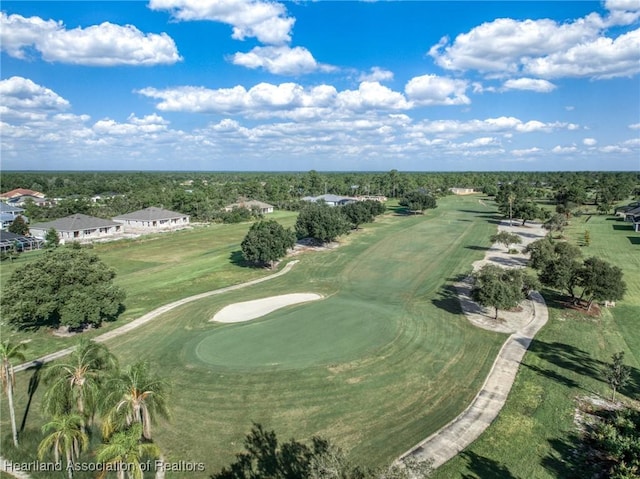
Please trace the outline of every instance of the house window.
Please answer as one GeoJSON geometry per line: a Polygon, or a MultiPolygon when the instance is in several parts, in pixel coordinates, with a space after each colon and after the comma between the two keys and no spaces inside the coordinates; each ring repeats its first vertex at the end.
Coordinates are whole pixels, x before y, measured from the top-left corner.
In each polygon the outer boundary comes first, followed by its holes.
{"type": "Polygon", "coordinates": [[[92,234],[92,230],[84,230],[84,235],[88,235],[92,234]]]}

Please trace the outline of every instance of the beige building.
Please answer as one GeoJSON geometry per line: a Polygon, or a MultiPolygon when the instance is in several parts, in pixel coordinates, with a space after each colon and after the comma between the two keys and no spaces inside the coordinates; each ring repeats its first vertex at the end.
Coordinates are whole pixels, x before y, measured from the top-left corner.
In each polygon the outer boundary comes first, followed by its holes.
{"type": "Polygon", "coordinates": [[[33,224],[29,228],[32,235],[37,238],[44,239],[47,233],[51,228],[55,229],[62,243],[69,241],[77,241],[82,242],[105,238],[109,238],[121,235],[123,230],[120,224],[110,220],[90,216],[82,214],[76,214],[49,222],[33,224]]]}
{"type": "Polygon", "coordinates": [[[144,209],[114,217],[113,221],[123,226],[125,231],[130,232],[138,231],[143,232],[162,231],[184,227],[190,225],[190,217],[191,216],[157,207],[149,207],[144,209]]]}

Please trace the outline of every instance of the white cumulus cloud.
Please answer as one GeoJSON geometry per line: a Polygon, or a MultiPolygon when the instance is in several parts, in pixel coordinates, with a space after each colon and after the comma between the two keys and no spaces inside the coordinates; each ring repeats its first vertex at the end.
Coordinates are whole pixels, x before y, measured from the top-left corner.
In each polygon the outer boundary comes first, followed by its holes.
{"type": "Polygon", "coordinates": [[[393,80],[394,76],[393,72],[390,71],[377,66],[373,66],[368,73],[362,73],[358,78],[359,81],[379,82],[393,80]]]}
{"type": "Polygon", "coordinates": [[[504,82],[503,89],[508,90],[525,90],[546,93],[553,91],[556,87],[554,84],[546,80],[529,78],[520,78],[516,79],[511,79],[504,82]]]}
{"type": "Polygon", "coordinates": [[[383,110],[405,110],[412,107],[403,94],[393,90],[376,82],[362,82],[356,90],[344,90],[339,92],[331,85],[321,85],[306,87],[296,83],[284,83],[276,85],[264,82],[247,89],[239,85],[232,88],[218,89],[209,89],[202,87],[185,86],[163,90],[149,87],[138,91],[142,95],[158,100],[157,108],[162,111],[178,111],[208,113],[236,113],[255,118],[279,117],[298,118],[310,118],[331,115],[343,115],[355,112],[383,110]]]}
{"type": "Polygon", "coordinates": [[[0,80],[0,95],[4,107],[17,110],[39,110],[43,111],[60,110],[66,109],[70,106],[69,102],[50,89],[34,83],[32,80],[17,76],[13,76],[5,80],[0,80]]]}
{"type": "Polygon", "coordinates": [[[311,53],[305,47],[291,47],[283,45],[284,46],[276,46],[256,47],[247,53],[238,52],[233,56],[232,60],[234,64],[253,69],[260,68],[264,69],[274,74],[285,75],[299,75],[316,71],[333,71],[335,68],[328,65],[320,64],[316,61],[311,53]]]}
{"type": "Polygon", "coordinates": [[[273,45],[287,43],[291,40],[290,33],[295,19],[287,16],[286,8],[281,4],[273,1],[251,0],[151,0],[148,7],[154,10],[162,10],[169,11],[175,19],[186,21],[199,20],[208,20],[224,23],[232,26],[234,39],[241,40],[250,37],[257,38],[261,43],[273,45]]]}
{"type": "Polygon", "coordinates": [[[470,100],[465,94],[468,84],[466,81],[437,76],[438,75],[425,75],[413,78],[405,85],[405,92],[408,98],[417,104],[424,105],[454,105],[469,104],[470,100]]]}
{"type": "MultiPolygon", "coordinates": [[[[628,25],[640,18],[640,9],[636,1],[616,0],[606,3],[611,12],[605,19],[595,12],[570,22],[561,23],[550,19],[520,20],[501,18],[481,24],[468,32],[460,34],[453,40],[444,37],[428,51],[438,65],[446,69],[459,71],[474,70],[493,76],[512,76],[524,73],[542,78],[585,77],[600,79],[634,75],[640,72],[640,44],[637,30],[621,34],[614,38],[605,36],[606,28],[617,25],[628,25]]],[[[549,84],[530,84],[539,88],[550,88],[549,84]]]]}
{"type": "Polygon", "coordinates": [[[583,144],[586,146],[594,146],[597,144],[597,140],[593,138],[587,138],[583,139],[583,144]]]}
{"type": "Polygon", "coordinates": [[[62,22],[34,17],[27,18],[16,14],[6,15],[3,11],[0,15],[0,42],[3,50],[13,57],[24,59],[28,56],[28,50],[32,48],[39,52],[44,61],[93,66],[140,65],[172,64],[181,60],[174,41],[165,33],[157,34],[151,33],[145,34],[132,25],[121,26],[106,22],[84,28],[66,29],[62,22]]]}
{"type": "Polygon", "coordinates": [[[564,51],[553,53],[547,56],[524,61],[524,69],[528,72],[545,78],[576,77],[609,78],[634,75],[640,72],[640,28],[613,39],[606,37],[602,37],[573,46],[564,51]]]}

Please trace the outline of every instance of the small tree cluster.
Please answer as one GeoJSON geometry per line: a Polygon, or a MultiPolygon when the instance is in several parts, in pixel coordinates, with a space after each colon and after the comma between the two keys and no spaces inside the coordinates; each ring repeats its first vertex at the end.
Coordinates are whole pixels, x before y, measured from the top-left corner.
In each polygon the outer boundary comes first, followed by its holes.
{"type": "Polygon", "coordinates": [[[385,205],[377,201],[368,200],[364,201],[361,201],[349,203],[341,207],[340,210],[352,227],[357,230],[361,224],[373,222],[376,216],[384,213],[386,209],[385,205]]]}
{"type": "Polygon", "coordinates": [[[590,310],[594,301],[615,300],[623,299],[626,289],[626,284],[623,280],[623,274],[620,268],[596,257],[590,257],[581,262],[581,250],[576,246],[563,241],[553,243],[547,237],[536,241],[527,246],[526,250],[530,255],[530,265],[538,271],[539,280],[544,285],[568,293],[576,305],[585,299],[587,310],[590,310]],[[579,297],[576,292],[582,290],[579,297]]]}
{"type": "Polygon", "coordinates": [[[599,411],[599,419],[592,428],[587,429],[584,439],[585,452],[582,459],[588,469],[583,477],[606,477],[612,479],[635,479],[640,477],[640,411],[630,408],[624,408],[618,411],[599,411]]]}
{"type": "Polygon", "coordinates": [[[490,239],[493,243],[499,243],[504,245],[509,251],[512,244],[521,244],[522,240],[520,236],[516,234],[508,232],[503,230],[491,236],[490,239]]]}
{"type": "Polygon", "coordinates": [[[18,215],[8,227],[8,231],[15,234],[25,236],[23,235],[28,235],[29,231],[28,225],[22,216],[18,215]]]}
{"type": "Polygon", "coordinates": [[[400,205],[406,207],[411,213],[423,213],[427,209],[433,209],[437,207],[437,203],[435,197],[426,192],[420,191],[414,191],[406,194],[399,202],[400,205]]]}
{"type": "Polygon", "coordinates": [[[488,264],[474,274],[474,285],[472,291],[472,295],[473,299],[483,306],[495,308],[495,319],[498,319],[499,311],[516,307],[520,302],[526,298],[531,291],[538,288],[537,280],[520,269],[506,269],[492,264],[488,264]]]}
{"type": "Polygon", "coordinates": [[[561,234],[568,225],[568,221],[565,215],[558,213],[554,213],[548,220],[543,223],[543,227],[551,234],[555,232],[559,232],[561,234]]]}
{"type": "Polygon", "coordinates": [[[168,387],[166,381],[151,372],[148,362],[141,361],[120,369],[115,358],[104,345],[83,338],[66,360],[62,359],[46,366],[42,373],[42,379],[46,386],[42,404],[43,411],[52,419],[41,428],[45,435],[38,449],[38,459],[44,460],[51,455],[56,463],[64,456],[68,478],[73,478],[74,465],[89,447],[89,436],[96,433],[90,429],[95,417],[99,417],[103,441],[94,452],[95,458],[98,463],[129,472],[130,477],[143,478],[143,461],[160,457],[160,452],[151,435],[151,425],[158,416],[168,417],[167,401],[168,387]]]}
{"type": "Polygon", "coordinates": [[[267,431],[259,424],[254,424],[251,431],[244,439],[244,451],[236,455],[236,460],[227,467],[212,475],[210,479],[251,479],[255,478],[284,479],[402,479],[427,478],[433,470],[429,461],[407,460],[403,466],[396,465],[391,467],[374,469],[355,465],[347,459],[343,451],[323,438],[313,437],[309,445],[293,439],[280,443],[274,431],[267,431]]]}
{"type": "Polygon", "coordinates": [[[325,243],[333,241],[340,236],[349,232],[352,226],[342,213],[339,208],[329,206],[324,203],[310,203],[300,210],[295,226],[295,231],[298,238],[313,238],[322,243],[325,243]]]}
{"type": "Polygon", "coordinates": [[[295,244],[296,238],[294,233],[289,228],[285,228],[274,220],[263,220],[253,224],[241,244],[243,255],[246,260],[255,263],[269,264],[273,268],[275,262],[285,256],[288,249],[292,248],[295,244]]]}
{"type": "Polygon", "coordinates": [[[15,270],[8,281],[2,296],[2,309],[4,319],[17,327],[62,326],[77,328],[87,324],[100,325],[102,321],[115,319],[122,310],[125,294],[123,290],[113,284],[115,273],[95,255],[83,249],[62,248],[54,250],[15,270]]]}

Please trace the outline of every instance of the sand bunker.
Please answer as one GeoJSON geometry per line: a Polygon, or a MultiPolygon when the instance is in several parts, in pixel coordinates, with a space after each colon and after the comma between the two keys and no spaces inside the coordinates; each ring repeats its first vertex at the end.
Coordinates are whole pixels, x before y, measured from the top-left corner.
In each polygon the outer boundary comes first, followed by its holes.
{"type": "Polygon", "coordinates": [[[232,323],[252,320],[268,314],[276,310],[290,305],[322,299],[323,296],[313,293],[294,293],[238,303],[226,306],[219,311],[210,321],[226,323],[232,323]]]}

